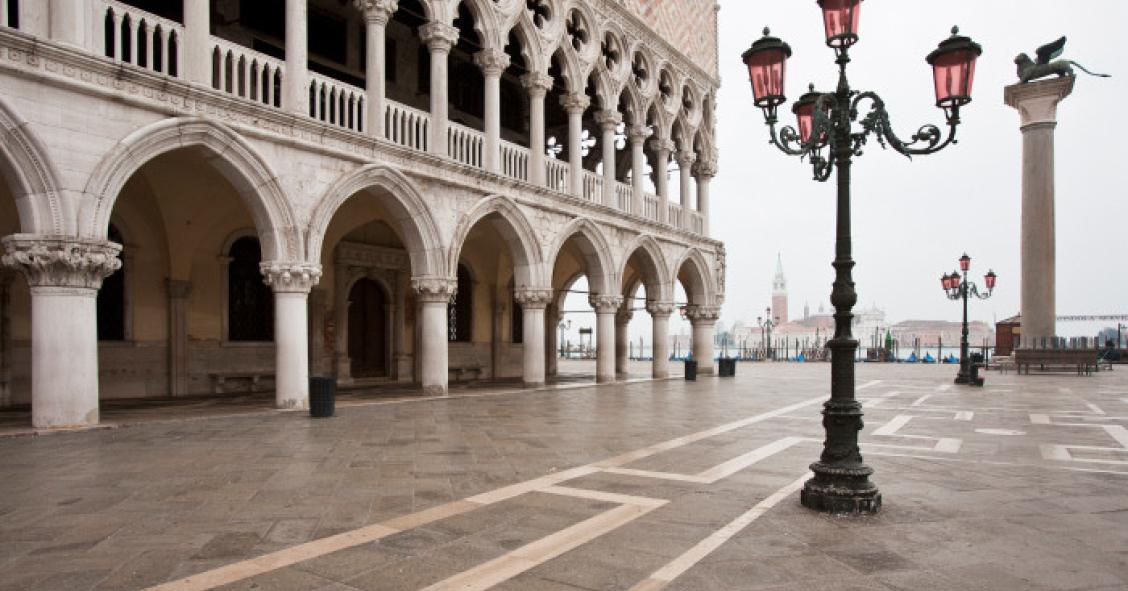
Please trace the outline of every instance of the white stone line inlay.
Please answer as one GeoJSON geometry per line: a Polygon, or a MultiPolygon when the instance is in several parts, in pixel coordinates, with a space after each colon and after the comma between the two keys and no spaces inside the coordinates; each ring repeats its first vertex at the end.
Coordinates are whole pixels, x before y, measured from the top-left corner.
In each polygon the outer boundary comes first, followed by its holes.
{"type": "Polygon", "coordinates": [[[1093,458],[1082,458],[1074,457],[1070,450],[1079,450],[1112,453],[1128,453],[1128,429],[1120,425],[1090,425],[1080,424],[1073,426],[1096,427],[1101,428],[1121,446],[1119,448],[1098,446],[1076,445],[1043,444],[1039,446],[1043,459],[1049,460],[1120,465],[1128,465],[1128,460],[1117,460],[1093,458]]]}
{"type": "Polygon", "coordinates": [[[764,459],[804,441],[812,441],[811,439],[791,436],[781,439],[763,446],[694,475],[630,469],[626,468],[607,468],[603,472],[624,475],[688,482],[702,484],[711,484],[728,477],[764,459]]]}
{"type": "Polygon", "coordinates": [[[872,442],[865,444],[872,447],[894,447],[904,449],[915,449],[948,453],[958,453],[962,445],[962,438],[940,438],[918,435],[901,434],[897,432],[913,419],[913,415],[898,415],[891,420],[874,431],[872,436],[884,436],[905,438],[917,440],[924,440],[937,442],[931,447],[911,447],[891,445],[872,442]]]}

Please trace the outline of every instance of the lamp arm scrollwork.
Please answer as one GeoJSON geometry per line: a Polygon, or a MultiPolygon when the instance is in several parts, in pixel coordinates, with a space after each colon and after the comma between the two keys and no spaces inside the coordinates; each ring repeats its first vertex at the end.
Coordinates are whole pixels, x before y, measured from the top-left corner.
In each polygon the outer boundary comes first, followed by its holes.
{"type": "Polygon", "coordinates": [[[893,130],[884,102],[876,93],[867,91],[855,96],[851,104],[851,119],[858,120],[859,107],[862,101],[869,101],[871,106],[870,111],[859,120],[862,131],[853,135],[854,149],[856,155],[861,155],[862,147],[866,144],[868,135],[873,134],[882,148],[891,148],[909,158],[915,155],[933,154],[956,142],[956,131],[959,123],[958,108],[953,108],[946,116],[949,129],[946,139],[937,125],[929,124],[921,126],[908,142],[900,139],[893,130]]]}

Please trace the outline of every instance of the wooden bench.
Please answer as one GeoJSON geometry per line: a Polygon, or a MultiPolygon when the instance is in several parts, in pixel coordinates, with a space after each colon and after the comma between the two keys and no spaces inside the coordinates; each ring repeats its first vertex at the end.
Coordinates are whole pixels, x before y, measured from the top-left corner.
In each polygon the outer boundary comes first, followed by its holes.
{"type": "Polygon", "coordinates": [[[260,391],[259,387],[264,379],[268,379],[273,380],[275,374],[273,372],[235,371],[230,372],[216,372],[208,374],[213,384],[213,392],[216,394],[224,394],[227,382],[231,380],[249,380],[250,384],[250,392],[254,393],[260,391]]]}
{"type": "Polygon", "coordinates": [[[1073,370],[1079,375],[1089,375],[1097,368],[1098,362],[1097,352],[1093,350],[1079,349],[1038,349],[1034,350],[1016,350],[1015,355],[1015,364],[1020,375],[1024,367],[1029,375],[1031,366],[1038,366],[1040,371],[1073,370]]]}

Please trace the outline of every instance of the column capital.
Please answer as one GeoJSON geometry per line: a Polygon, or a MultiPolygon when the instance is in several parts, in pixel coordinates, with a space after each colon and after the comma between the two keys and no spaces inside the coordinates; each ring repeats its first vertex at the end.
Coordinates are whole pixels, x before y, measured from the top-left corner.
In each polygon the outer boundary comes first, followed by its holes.
{"type": "Polygon", "coordinates": [[[1018,110],[1021,118],[1022,127],[1039,123],[1056,123],[1057,104],[1072,93],[1076,77],[1070,76],[1058,78],[1028,83],[1022,83],[1009,86],[1004,89],[1004,100],[1007,105],[1018,110]]]}
{"type": "Polygon", "coordinates": [[[553,78],[549,75],[537,72],[533,72],[521,77],[521,81],[524,88],[528,91],[531,96],[542,97],[553,87],[553,78]]]}
{"type": "Polygon", "coordinates": [[[616,295],[609,295],[591,294],[589,297],[589,303],[595,309],[598,314],[613,314],[617,313],[623,302],[623,297],[616,295]]]}
{"type": "Polygon", "coordinates": [[[560,99],[560,104],[569,115],[576,114],[582,115],[590,106],[592,100],[585,94],[579,93],[568,94],[562,95],[560,99]]]}
{"type": "Polygon", "coordinates": [[[447,53],[457,42],[459,37],[459,33],[456,27],[441,22],[433,21],[420,27],[419,32],[421,40],[428,45],[431,52],[440,52],[447,53]]]}
{"type": "Polygon", "coordinates": [[[104,278],[109,277],[123,265],[118,257],[123,246],[109,241],[68,236],[16,234],[4,237],[2,241],[5,253],[0,261],[4,266],[20,271],[25,277],[30,287],[58,287],[96,290],[100,288],[104,278]]]}
{"type": "Polygon", "coordinates": [[[185,299],[190,295],[192,287],[192,283],[187,280],[166,279],[166,285],[168,294],[171,299],[185,299]]]}
{"type": "Polygon", "coordinates": [[[696,305],[690,305],[686,307],[686,316],[694,325],[701,324],[713,324],[720,318],[720,306],[696,305]]]}
{"type": "Polygon", "coordinates": [[[511,58],[504,50],[496,48],[485,48],[473,55],[474,63],[482,70],[484,77],[499,77],[509,66],[511,62],[511,58]]]}
{"type": "Polygon", "coordinates": [[[614,131],[617,126],[623,121],[623,117],[621,113],[613,110],[601,110],[595,113],[595,120],[600,126],[603,131],[614,131]]]}
{"type": "Polygon", "coordinates": [[[667,318],[672,315],[673,311],[675,310],[675,306],[673,302],[648,302],[646,305],[646,310],[651,316],[658,317],[665,317],[667,318]]]}
{"type": "Polygon", "coordinates": [[[650,137],[652,133],[648,125],[632,125],[626,130],[626,134],[632,145],[641,146],[643,145],[646,139],[650,137]]]}
{"type": "Polygon", "coordinates": [[[697,159],[697,155],[691,151],[680,151],[676,153],[676,161],[681,169],[686,170],[692,166],[697,159]]]}
{"type": "Polygon", "coordinates": [[[526,309],[545,309],[554,299],[555,294],[554,290],[537,288],[521,287],[514,290],[514,297],[517,303],[526,309]]]}
{"type": "Polygon", "coordinates": [[[353,4],[363,15],[367,24],[373,24],[386,25],[398,8],[398,0],[353,0],[353,4]]]}
{"type": "Polygon", "coordinates": [[[716,157],[704,157],[697,161],[693,168],[693,174],[699,178],[712,178],[716,176],[718,171],[718,165],[716,157]]]}
{"type": "Polygon", "coordinates": [[[616,313],[616,324],[621,326],[629,324],[633,318],[633,310],[627,305],[622,305],[616,313]]]}
{"type": "Polygon", "coordinates": [[[448,278],[438,277],[419,277],[411,279],[411,287],[418,301],[430,303],[449,303],[457,293],[457,282],[448,278]]]}
{"type": "Polygon", "coordinates": [[[260,270],[264,277],[264,283],[270,286],[275,293],[299,293],[308,294],[312,287],[318,284],[322,273],[322,266],[301,262],[277,261],[265,261],[260,263],[260,270]]]}
{"type": "Polygon", "coordinates": [[[676,145],[671,139],[656,136],[650,140],[650,146],[653,151],[660,154],[664,152],[667,156],[676,150],[676,145]]]}

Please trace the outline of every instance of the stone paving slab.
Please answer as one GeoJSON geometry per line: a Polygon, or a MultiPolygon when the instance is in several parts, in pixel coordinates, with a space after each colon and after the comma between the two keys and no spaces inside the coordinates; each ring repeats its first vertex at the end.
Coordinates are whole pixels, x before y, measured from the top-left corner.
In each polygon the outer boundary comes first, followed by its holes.
{"type": "Polygon", "coordinates": [[[1128,589],[1128,445],[1128,374],[1115,370],[1090,377],[990,375],[983,390],[952,386],[952,367],[859,365],[858,397],[867,407],[862,449],[886,500],[880,514],[861,518],[827,517],[801,508],[794,487],[821,449],[820,403],[830,389],[827,364],[741,365],[736,380],[663,381],[345,407],[335,419],[315,421],[296,413],[257,413],[201,420],[143,423],[130,428],[0,440],[0,590],[189,588],[201,573],[227,573],[217,588],[348,591],[384,589],[620,590],[867,589],[883,590],[1128,589]]]}

